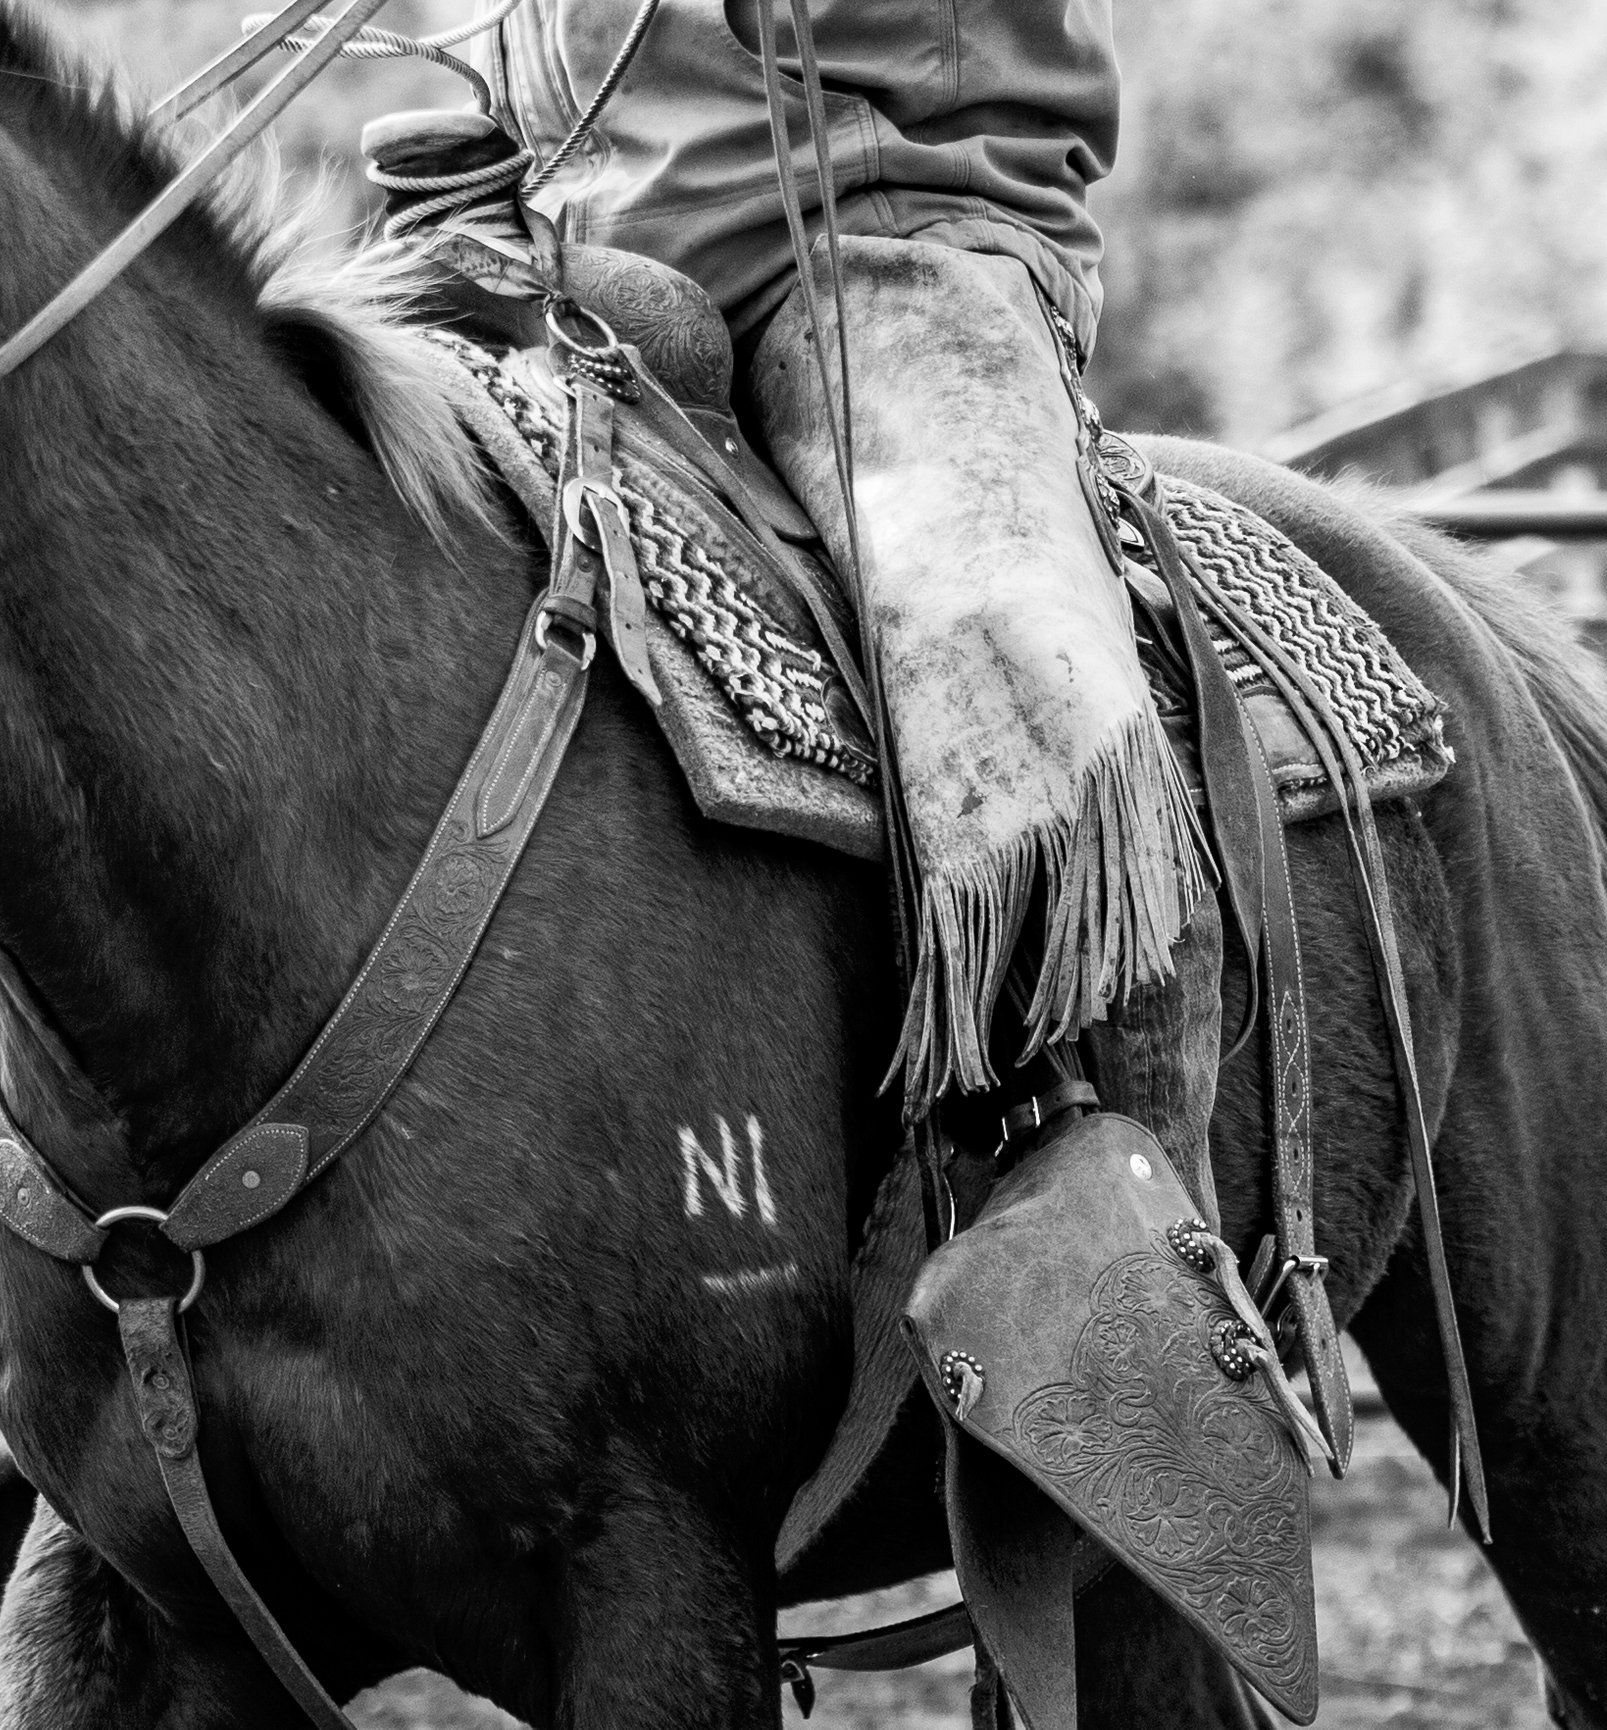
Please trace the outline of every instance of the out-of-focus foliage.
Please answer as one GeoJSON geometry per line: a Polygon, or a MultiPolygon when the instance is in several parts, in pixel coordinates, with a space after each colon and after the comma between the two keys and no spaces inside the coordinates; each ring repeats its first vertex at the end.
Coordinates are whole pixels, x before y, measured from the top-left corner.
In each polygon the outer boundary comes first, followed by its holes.
{"type": "Polygon", "coordinates": [[[1582,0],[1116,0],[1118,43],[1125,77],[1123,137],[1115,176],[1092,194],[1108,237],[1107,299],[1093,386],[1111,424],[1205,432],[1248,443],[1340,400],[1406,376],[1440,380],[1562,344],[1600,345],[1607,328],[1607,5],[1582,0]]]}
{"type": "MultiPolygon", "coordinates": [[[[1093,385],[1111,424],[1201,432],[1249,443],[1334,402],[1405,376],[1441,379],[1563,343],[1598,344],[1607,338],[1607,7],[1598,0],[1117,0],[1117,34],[1125,78],[1125,127],[1116,175],[1092,194],[1108,236],[1107,300],[1093,385]]],[[[284,162],[300,174],[327,160],[345,222],[367,210],[355,149],[362,120],[395,107],[459,103],[463,86],[435,68],[409,63],[338,65],[280,123],[284,162]]],[[[149,88],[165,88],[233,38],[240,9],[229,0],[60,0],[48,9],[126,62],[149,88]]],[[[392,0],[381,21],[404,32],[443,28],[467,18],[472,0],[392,0]]]]}

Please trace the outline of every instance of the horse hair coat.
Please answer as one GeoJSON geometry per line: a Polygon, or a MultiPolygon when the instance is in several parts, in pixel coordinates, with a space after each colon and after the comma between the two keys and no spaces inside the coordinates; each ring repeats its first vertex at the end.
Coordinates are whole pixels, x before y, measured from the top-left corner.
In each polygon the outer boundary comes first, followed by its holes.
{"type": "MultiPolygon", "coordinates": [[[[875,1093],[898,1026],[882,883],[866,865],[702,821],[636,697],[601,663],[586,717],[523,867],[460,994],[380,1121],[295,1208],[217,1252],[190,1324],[208,1473],[231,1543],[305,1655],[336,1693],[425,1662],[543,1726],[777,1725],[773,1543],[791,1493],[820,1455],[848,1381],[847,1267],[857,1228],[898,1137],[875,1093]]],[[[536,573],[509,514],[477,488],[449,413],[408,396],[408,337],[349,291],[287,292],[236,217],[196,210],[0,390],[0,1084],[29,1134],[90,1205],[160,1200],[277,1085],[342,992],[411,870],[495,693],[536,573]]],[[[1556,633],[1458,555],[1279,471],[1207,447],[1160,445],[1160,462],[1256,507],[1353,591],[1447,703],[1459,767],[1430,797],[1385,813],[1384,829],[1439,1163],[1444,1218],[1490,1476],[1497,1568],[1575,1726],[1607,1726],[1607,1418],[1603,1414],[1607,966],[1607,706],[1556,633]]],[[[179,1540],[133,1420],[113,1326],[73,1272],[0,1233],[0,1427],[42,1500],[0,1610],[0,1726],[13,1730],[289,1730],[295,1719],[179,1540]]],[[[1322,822],[1290,836],[1313,1013],[1318,1232],[1335,1296],[1405,1428],[1443,1473],[1446,1404],[1382,1029],[1338,835],[1322,822]]],[[[170,157],[20,15],[0,7],[0,330],[12,330],[94,253],[171,172],[170,157]]],[[[1080,1703],[1090,1726],[1243,1724],[1222,1668],[1135,1583],[1116,1577],[1092,1591],[1079,1629],[1080,1703]]],[[[840,1591],[942,1562],[931,1416],[913,1407],[899,1427],[906,1461],[789,1591],[840,1591]]],[[[1228,1237],[1247,1247],[1267,1220],[1260,1053],[1226,1068],[1213,1140],[1228,1237]]],[[[101,1268],[114,1291],[183,1274],[129,1233],[101,1268]]]]}

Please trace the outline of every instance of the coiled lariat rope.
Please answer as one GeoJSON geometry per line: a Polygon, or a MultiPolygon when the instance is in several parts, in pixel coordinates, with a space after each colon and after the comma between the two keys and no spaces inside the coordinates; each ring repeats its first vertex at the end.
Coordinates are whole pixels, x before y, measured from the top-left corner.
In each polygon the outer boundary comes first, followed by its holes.
{"type": "MultiPolygon", "coordinates": [[[[359,59],[420,58],[439,65],[469,81],[481,112],[489,112],[491,101],[489,88],[482,76],[466,62],[444,51],[500,24],[515,10],[522,0],[501,0],[490,12],[467,25],[421,37],[411,37],[379,27],[366,27],[340,49],[341,57],[359,59]]],[[[288,53],[302,53],[310,50],[329,27],[329,20],[319,14],[308,19],[305,31],[285,36],[278,46],[288,53]]],[[[242,20],[241,30],[250,35],[268,21],[270,14],[255,14],[242,20]]]]}
{"type": "MultiPolygon", "coordinates": [[[[507,158],[456,173],[430,176],[399,173],[370,165],[366,176],[380,188],[405,195],[436,194],[393,214],[385,225],[386,239],[397,240],[441,214],[518,185],[526,198],[543,189],[582,147],[633,60],[661,1],[642,0],[618,52],[590,102],[550,157],[530,179],[524,178],[536,159],[535,152],[523,147],[507,158]]],[[[492,105],[490,89],[478,70],[444,50],[498,25],[514,11],[522,0],[502,0],[484,17],[458,29],[415,38],[379,28],[364,29],[339,51],[346,57],[368,59],[420,57],[454,72],[471,84],[479,111],[489,113],[492,105]]],[[[287,35],[280,44],[287,52],[300,53],[311,49],[328,27],[326,19],[316,15],[307,21],[310,34],[287,35]]],[[[249,32],[261,27],[266,14],[245,19],[242,28],[249,32]]]]}
{"type": "Polygon", "coordinates": [[[367,179],[384,189],[406,195],[436,193],[416,204],[406,206],[388,218],[383,231],[387,240],[402,240],[417,227],[446,212],[455,210],[518,184],[536,157],[527,147],[506,159],[451,174],[423,176],[384,170],[372,162],[366,170],[367,179]]]}
{"type": "Polygon", "coordinates": [[[543,188],[570,159],[584,142],[632,61],[659,5],[659,0],[642,0],[620,49],[594,96],[558,148],[524,189],[527,195],[543,188]]]}

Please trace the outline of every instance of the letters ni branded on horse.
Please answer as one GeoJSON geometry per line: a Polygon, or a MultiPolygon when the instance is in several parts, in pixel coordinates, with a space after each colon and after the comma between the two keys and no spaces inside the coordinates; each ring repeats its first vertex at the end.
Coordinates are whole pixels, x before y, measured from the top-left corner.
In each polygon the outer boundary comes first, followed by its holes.
{"type": "Polygon", "coordinates": [[[748,1114],[745,1126],[745,1145],[723,1115],[715,1118],[719,1159],[710,1156],[694,1129],[683,1125],[679,1130],[679,1147],[683,1180],[684,1213],[687,1219],[701,1219],[705,1214],[704,1183],[733,1219],[747,1218],[751,1202],[754,1218],[769,1231],[777,1230],[778,1215],[765,1164],[762,1127],[756,1115],[748,1114]]]}

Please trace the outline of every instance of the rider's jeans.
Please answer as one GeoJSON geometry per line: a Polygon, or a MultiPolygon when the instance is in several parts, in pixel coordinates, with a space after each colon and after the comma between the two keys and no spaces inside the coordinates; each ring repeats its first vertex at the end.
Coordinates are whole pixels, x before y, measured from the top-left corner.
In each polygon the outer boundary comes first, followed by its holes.
{"type": "MultiPolygon", "coordinates": [[[[1110,171],[1116,144],[1119,85],[1108,0],[811,0],[809,11],[823,76],[828,137],[843,232],[920,240],[1020,258],[1091,349],[1099,302],[1100,234],[1086,207],[1087,186],[1110,171]]],[[[757,45],[758,0],[662,0],[639,53],[584,144],[531,199],[569,241],[639,252],[675,267],[705,287],[739,338],[776,309],[795,277],[772,150],[765,86],[757,45]]],[[[475,47],[502,119],[546,161],[604,78],[637,9],[637,0],[527,0],[475,47]]],[[[811,236],[819,230],[818,184],[785,3],[781,5],[782,97],[792,141],[794,174],[811,236]]]]}

